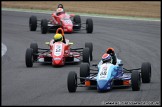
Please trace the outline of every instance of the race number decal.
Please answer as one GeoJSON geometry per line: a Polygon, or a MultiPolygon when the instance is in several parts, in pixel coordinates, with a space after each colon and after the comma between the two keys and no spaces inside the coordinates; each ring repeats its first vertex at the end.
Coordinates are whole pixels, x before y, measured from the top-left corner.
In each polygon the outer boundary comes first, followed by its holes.
{"type": "Polygon", "coordinates": [[[107,73],[107,67],[103,67],[101,72],[100,75],[101,76],[105,76],[107,73]]]}
{"type": "Polygon", "coordinates": [[[106,79],[108,74],[108,71],[109,67],[105,66],[103,67],[102,67],[100,72],[99,75],[99,79],[106,79]]]}
{"type": "Polygon", "coordinates": [[[71,20],[65,20],[65,23],[70,24],[72,24],[71,20]]]}
{"type": "Polygon", "coordinates": [[[55,46],[54,55],[56,56],[60,56],[62,51],[62,44],[56,44],[55,46]]]}

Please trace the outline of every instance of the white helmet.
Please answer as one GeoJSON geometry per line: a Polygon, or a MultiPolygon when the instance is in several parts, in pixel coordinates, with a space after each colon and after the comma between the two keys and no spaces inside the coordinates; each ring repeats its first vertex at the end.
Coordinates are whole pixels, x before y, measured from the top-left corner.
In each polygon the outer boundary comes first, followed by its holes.
{"type": "Polygon", "coordinates": [[[58,13],[64,12],[63,11],[63,9],[61,8],[59,8],[55,11],[58,13]]]}

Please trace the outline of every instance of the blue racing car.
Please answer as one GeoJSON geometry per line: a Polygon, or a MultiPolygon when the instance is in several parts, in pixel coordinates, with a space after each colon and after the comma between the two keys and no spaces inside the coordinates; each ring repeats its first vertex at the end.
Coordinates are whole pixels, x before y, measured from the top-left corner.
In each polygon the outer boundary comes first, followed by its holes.
{"type": "Polygon", "coordinates": [[[107,91],[112,89],[114,87],[120,87],[125,86],[132,87],[133,92],[134,91],[138,91],[140,90],[141,80],[142,78],[142,82],[145,83],[150,83],[151,79],[151,64],[148,62],[146,62],[142,63],[141,68],[133,69],[129,69],[124,68],[121,60],[117,58],[117,60],[116,64],[113,64],[109,61],[105,62],[101,60],[98,64],[91,65],[96,67],[96,69],[91,69],[88,63],[82,63],[80,66],[80,77],[77,77],[77,73],[72,71],[68,73],[67,83],[68,91],[71,92],[76,92],[77,87],[96,87],[99,92],[107,91]],[[78,79],[80,79],[80,81],[78,84],[78,79]]]}

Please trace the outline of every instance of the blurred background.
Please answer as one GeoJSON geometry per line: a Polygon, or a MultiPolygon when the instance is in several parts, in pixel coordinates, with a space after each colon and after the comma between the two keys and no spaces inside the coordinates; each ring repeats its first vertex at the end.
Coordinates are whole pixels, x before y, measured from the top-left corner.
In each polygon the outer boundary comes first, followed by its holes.
{"type": "Polygon", "coordinates": [[[48,10],[52,10],[52,11],[56,10],[58,4],[62,3],[64,6],[66,12],[70,12],[89,13],[103,14],[112,15],[128,16],[137,17],[143,17],[156,18],[160,18],[161,16],[160,12],[161,8],[160,1],[2,1],[1,4],[2,4],[2,8],[12,8],[31,9],[48,10]]]}

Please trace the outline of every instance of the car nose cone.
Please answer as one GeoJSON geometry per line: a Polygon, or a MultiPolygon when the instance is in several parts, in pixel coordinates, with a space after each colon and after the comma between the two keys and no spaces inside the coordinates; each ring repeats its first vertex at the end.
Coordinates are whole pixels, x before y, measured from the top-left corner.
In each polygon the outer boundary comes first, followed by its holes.
{"type": "Polygon", "coordinates": [[[99,90],[100,89],[104,89],[107,83],[107,80],[100,80],[98,81],[97,82],[99,90]]]}

